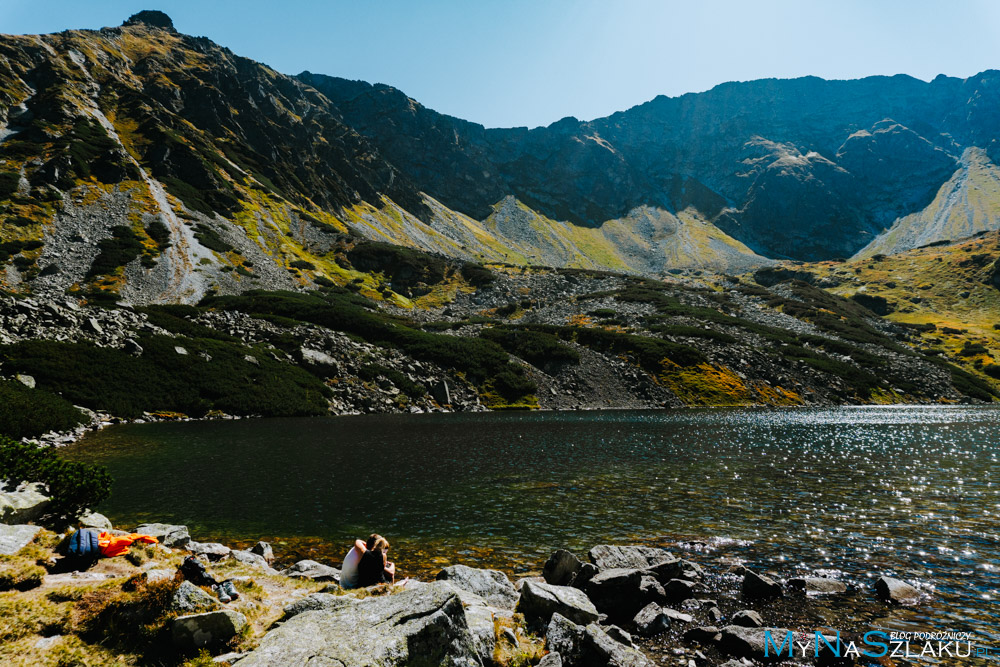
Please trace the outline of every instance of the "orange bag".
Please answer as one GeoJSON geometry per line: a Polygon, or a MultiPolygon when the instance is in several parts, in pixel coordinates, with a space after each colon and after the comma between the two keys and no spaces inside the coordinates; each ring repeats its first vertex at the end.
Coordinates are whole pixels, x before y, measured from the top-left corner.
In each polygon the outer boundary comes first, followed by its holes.
{"type": "Polygon", "coordinates": [[[133,533],[129,535],[113,535],[107,532],[101,532],[98,537],[98,543],[101,554],[106,557],[113,557],[127,554],[131,545],[136,542],[140,542],[150,544],[154,544],[158,543],[158,538],[149,535],[133,533]]]}

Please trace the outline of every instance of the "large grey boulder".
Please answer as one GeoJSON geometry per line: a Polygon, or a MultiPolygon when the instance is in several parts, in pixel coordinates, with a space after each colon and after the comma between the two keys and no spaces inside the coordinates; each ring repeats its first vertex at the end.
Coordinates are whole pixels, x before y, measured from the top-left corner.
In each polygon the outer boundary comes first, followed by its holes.
{"type": "Polygon", "coordinates": [[[228,609],[192,615],[180,616],[174,619],[171,626],[173,643],[183,650],[187,650],[220,645],[228,641],[240,633],[247,624],[247,618],[242,614],[228,609]]]}
{"type": "Polygon", "coordinates": [[[304,578],[311,579],[315,581],[331,581],[339,584],[340,578],[340,570],[317,562],[309,559],[299,561],[287,569],[280,572],[281,575],[294,578],[304,578]]]}
{"type": "Polygon", "coordinates": [[[876,594],[880,600],[890,604],[901,605],[911,605],[917,603],[921,596],[920,591],[914,587],[898,579],[883,576],[878,579],[875,584],[876,594]]]}
{"type": "Polygon", "coordinates": [[[645,636],[652,636],[664,632],[670,628],[670,618],[664,612],[664,608],[654,602],[652,602],[637,613],[633,620],[633,622],[639,634],[645,636]]]}
{"type": "Polygon", "coordinates": [[[108,531],[113,529],[113,524],[107,517],[102,514],[94,512],[88,510],[78,518],[78,527],[94,529],[101,531],[108,531]]]}
{"type": "Polygon", "coordinates": [[[263,541],[259,541],[251,547],[249,551],[264,558],[268,564],[272,563],[275,559],[272,547],[271,547],[270,543],[263,541]]]}
{"type": "Polygon", "coordinates": [[[29,525],[12,525],[0,524],[0,555],[11,555],[15,554],[34,540],[35,537],[41,529],[39,526],[29,525]]]}
{"type": "Polygon", "coordinates": [[[436,579],[448,581],[458,588],[482,597],[490,605],[505,609],[513,609],[518,601],[518,594],[513,584],[504,573],[494,570],[473,568],[462,565],[453,565],[443,569],[437,574],[436,579]]]}
{"type": "Polygon", "coordinates": [[[232,559],[242,564],[252,567],[258,568],[266,571],[275,572],[271,569],[267,560],[262,555],[245,550],[232,550],[228,553],[232,559]]]}
{"type": "Polygon", "coordinates": [[[783,595],[781,585],[765,575],[760,575],[748,569],[745,572],[741,590],[742,598],[749,600],[762,600],[780,597],[783,595]]]}
{"type": "Polygon", "coordinates": [[[340,667],[353,667],[419,665],[438,665],[454,667],[472,667],[481,665],[469,628],[464,607],[454,587],[446,582],[435,582],[392,595],[371,597],[334,609],[304,612],[293,617],[261,639],[259,647],[238,663],[243,667],[260,667],[308,665],[336,665],[340,667]]]}
{"type": "Polygon", "coordinates": [[[546,582],[553,585],[566,586],[572,585],[583,564],[575,555],[565,549],[559,549],[552,553],[543,566],[542,575],[546,582]]]}
{"type": "Polygon", "coordinates": [[[644,569],[646,573],[654,577],[663,584],[673,579],[679,579],[691,581],[701,581],[704,577],[704,573],[701,567],[697,564],[691,561],[684,559],[669,557],[644,569]]]}
{"type": "Polygon", "coordinates": [[[319,592],[311,594],[301,599],[295,601],[287,605],[283,608],[284,616],[286,619],[308,611],[328,610],[332,610],[351,605],[357,602],[357,599],[351,596],[319,592]]]}
{"type": "Polygon", "coordinates": [[[554,614],[546,630],[546,650],[559,654],[563,665],[584,665],[588,667],[653,667],[654,663],[632,644],[629,636],[614,625],[606,629],[594,623],[585,626],[574,623],[559,614],[554,614]]]}
{"type": "Polygon", "coordinates": [[[221,606],[218,600],[190,582],[184,581],[180,585],[174,595],[169,608],[173,611],[190,614],[214,610],[221,606]]]}
{"type": "Polygon", "coordinates": [[[563,662],[559,653],[555,652],[549,652],[537,663],[536,667],[563,667],[563,662]]]}
{"type": "Polygon", "coordinates": [[[0,523],[9,525],[22,524],[37,521],[43,517],[51,505],[51,499],[42,492],[44,485],[34,483],[20,486],[17,490],[0,493],[0,523]]]}
{"type": "MultiPolygon", "coordinates": [[[[790,645],[794,657],[800,657],[805,646],[805,656],[814,657],[816,650],[816,637],[814,633],[792,632],[789,638],[790,630],[779,628],[749,627],[730,625],[721,629],[721,637],[719,641],[719,649],[729,655],[756,660],[778,661],[778,652],[787,659],[790,645]]],[[[832,656],[832,652],[823,640],[819,640],[819,658],[832,656]]],[[[826,635],[826,640],[833,646],[837,645],[836,637],[826,635]]]]}
{"type": "Polygon", "coordinates": [[[191,540],[183,547],[193,554],[204,556],[210,561],[215,562],[219,561],[229,556],[231,552],[230,548],[220,543],[208,543],[198,542],[191,540]]]}
{"type": "Polygon", "coordinates": [[[526,581],[521,588],[520,597],[516,609],[525,616],[526,621],[533,625],[547,625],[555,612],[574,622],[585,625],[595,621],[600,617],[598,611],[586,594],[576,588],[552,585],[540,582],[526,581]]]}
{"type": "Polygon", "coordinates": [[[187,526],[179,525],[156,523],[146,523],[135,527],[132,532],[142,534],[147,534],[157,538],[160,544],[164,546],[173,548],[182,547],[190,541],[190,535],[187,526]]]}
{"type": "Polygon", "coordinates": [[[837,594],[841,594],[847,592],[847,585],[837,580],[823,577],[802,577],[788,580],[788,584],[789,588],[797,592],[812,596],[837,594]]]}
{"type": "Polygon", "coordinates": [[[764,623],[762,618],[758,612],[751,610],[740,610],[733,614],[731,621],[731,625],[746,627],[763,627],[764,623]]]}
{"type": "Polygon", "coordinates": [[[672,554],[662,549],[640,546],[597,545],[589,551],[589,559],[599,570],[614,569],[644,569],[662,562],[678,560],[672,554]]]}
{"type": "MultiPolygon", "coordinates": [[[[490,606],[485,598],[465,590],[456,587],[452,581],[443,581],[438,583],[451,586],[458,596],[465,610],[466,621],[477,653],[484,665],[492,664],[492,658],[496,644],[496,630],[494,622],[495,615],[504,613],[503,610],[490,606]]],[[[511,613],[508,609],[507,613],[511,613]]]]}
{"type": "Polygon", "coordinates": [[[643,571],[636,569],[615,568],[601,570],[586,584],[585,592],[599,612],[606,614],[615,621],[632,619],[638,611],[651,602],[649,589],[643,590],[643,571]]]}

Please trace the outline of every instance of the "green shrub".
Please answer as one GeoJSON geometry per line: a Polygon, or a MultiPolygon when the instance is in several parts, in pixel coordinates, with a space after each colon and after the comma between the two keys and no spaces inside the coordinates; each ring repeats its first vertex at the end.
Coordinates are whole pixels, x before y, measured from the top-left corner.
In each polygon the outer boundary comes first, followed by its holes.
{"type": "Polygon", "coordinates": [[[366,381],[374,381],[378,376],[382,376],[386,378],[401,391],[412,398],[420,398],[426,394],[426,388],[421,384],[411,381],[408,376],[401,372],[384,366],[380,364],[370,363],[361,367],[358,372],[359,378],[366,381]]]}
{"type": "Polygon", "coordinates": [[[0,435],[5,435],[13,438],[36,437],[50,431],[66,431],[84,421],[84,415],[65,399],[44,391],[29,388],[18,381],[0,380],[0,435]]]}
{"type": "Polygon", "coordinates": [[[117,225],[111,228],[112,234],[111,238],[101,240],[98,244],[99,253],[95,258],[88,273],[87,278],[110,274],[117,269],[127,264],[138,257],[144,249],[140,239],[131,228],[121,225],[117,225]]]}
{"type": "Polygon", "coordinates": [[[311,323],[355,335],[368,342],[386,347],[395,347],[418,359],[429,361],[465,372],[470,381],[482,386],[485,381],[501,372],[507,371],[519,375],[523,374],[521,367],[512,365],[503,349],[492,341],[433,333],[421,330],[412,321],[372,310],[374,303],[341,287],[321,292],[298,293],[285,291],[275,292],[252,291],[236,296],[209,296],[200,303],[204,306],[244,312],[256,316],[278,316],[311,323]]]}
{"type": "Polygon", "coordinates": [[[651,330],[663,335],[694,338],[702,338],[728,344],[736,343],[737,339],[733,336],[725,333],[714,330],[691,326],[675,325],[662,325],[651,327],[651,330]]]}
{"type": "Polygon", "coordinates": [[[495,281],[495,275],[490,270],[478,263],[466,262],[461,266],[461,274],[463,278],[476,287],[483,287],[495,281]]]}
{"type": "Polygon", "coordinates": [[[0,436],[0,478],[8,488],[13,488],[22,483],[41,483],[52,500],[48,513],[51,518],[76,518],[84,511],[96,506],[110,494],[112,479],[105,468],[77,462],[65,460],[57,456],[55,448],[23,443],[0,436]]]}
{"type": "Polygon", "coordinates": [[[363,241],[347,252],[347,257],[355,269],[365,272],[384,273],[391,281],[394,286],[409,287],[421,282],[428,284],[437,284],[444,280],[448,269],[448,263],[441,258],[418,250],[381,242],[363,241]]]}
{"type": "Polygon", "coordinates": [[[157,245],[161,251],[170,246],[170,229],[160,220],[153,220],[145,229],[147,234],[157,245]]]}
{"type": "Polygon", "coordinates": [[[315,270],[315,265],[310,262],[303,260],[295,260],[289,263],[291,267],[306,270],[315,270]]]}
{"type": "Polygon", "coordinates": [[[4,368],[33,375],[41,388],[61,394],[76,404],[128,418],[140,417],[144,411],[174,411],[198,417],[213,409],[240,415],[293,416],[326,414],[329,389],[318,379],[303,369],[274,359],[266,351],[226,341],[203,338],[143,336],[138,341],[144,350],[141,356],[134,356],[121,350],[97,347],[89,344],[34,340],[0,348],[0,357],[5,357],[4,368]],[[188,354],[178,354],[174,347],[182,347],[188,354]]]}
{"type": "Polygon", "coordinates": [[[234,250],[232,245],[222,239],[214,228],[204,224],[197,224],[194,228],[194,234],[197,240],[205,247],[218,253],[223,254],[234,250]]]}
{"type": "Polygon", "coordinates": [[[2,171],[0,174],[0,200],[4,199],[8,199],[17,191],[20,180],[20,173],[15,171],[2,171]]]}
{"type": "Polygon", "coordinates": [[[561,364],[565,363],[578,364],[580,359],[578,351],[560,342],[555,335],[540,331],[506,328],[488,328],[482,330],[479,335],[483,338],[496,343],[509,353],[518,357],[537,367],[542,368],[551,363],[561,364]]]}

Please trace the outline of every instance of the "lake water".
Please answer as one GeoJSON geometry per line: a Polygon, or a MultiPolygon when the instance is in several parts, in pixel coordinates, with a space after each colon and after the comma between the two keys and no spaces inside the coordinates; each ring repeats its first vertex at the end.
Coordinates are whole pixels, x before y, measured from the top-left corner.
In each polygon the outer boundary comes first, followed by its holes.
{"type": "Polygon", "coordinates": [[[633,411],[382,416],[175,423],[117,426],[91,435],[66,451],[68,456],[106,465],[116,479],[112,496],[100,509],[121,526],[149,520],[188,524],[195,539],[240,543],[270,538],[286,560],[307,556],[338,563],[352,539],[379,531],[393,542],[392,555],[402,572],[426,576],[448,562],[498,567],[514,574],[538,571],[550,551],[564,546],[583,556],[593,544],[641,542],[666,545],[718,570],[718,562],[734,559],[787,576],[829,570],[867,592],[882,573],[917,582],[931,595],[930,603],[865,619],[895,629],[974,632],[981,641],[1000,647],[1000,462],[1000,409],[981,407],[920,407],[814,409],[633,411]]]}

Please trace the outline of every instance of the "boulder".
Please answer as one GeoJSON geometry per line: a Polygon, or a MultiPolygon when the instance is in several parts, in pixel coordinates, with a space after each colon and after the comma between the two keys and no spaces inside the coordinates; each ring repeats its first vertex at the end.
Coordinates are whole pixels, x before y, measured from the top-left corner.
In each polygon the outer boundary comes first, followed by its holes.
{"type": "Polygon", "coordinates": [[[0,493],[0,523],[9,525],[22,524],[37,521],[43,517],[51,504],[51,499],[46,495],[42,493],[44,486],[40,484],[35,483],[25,485],[14,491],[0,493]]]}
{"type": "Polygon", "coordinates": [[[307,611],[328,610],[338,609],[343,606],[354,604],[357,601],[355,597],[344,595],[338,595],[320,592],[311,594],[301,599],[295,601],[287,605],[283,608],[284,616],[287,619],[307,611]]]}
{"type": "Polygon", "coordinates": [[[663,612],[663,608],[659,605],[655,603],[650,603],[637,613],[633,620],[639,634],[646,636],[650,636],[662,633],[669,629],[670,625],[670,618],[663,612]]]}
{"type": "Polygon", "coordinates": [[[273,562],[275,557],[274,556],[272,546],[267,542],[259,541],[251,547],[249,551],[262,557],[266,560],[268,564],[273,562]]]}
{"type": "Polygon", "coordinates": [[[612,620],[624,620],[631,619],[651,601],[650,591],[642,589],[643,578],[641,570],[633,569],[614,568],[599,571],[587,584],[585,590],[588,597],[600,613],[607,614],[612,620]]]}
{"type": "Polygon", "coordinates": [[[94,529],[101,531],[113,530],[113,523],[105,516],[97,512],[86,511],[78,520],[78,527],[94,529]]]}
{"type": "Polygon", "coordinates": [[[884,602],[897,605],[909,605],[917,603],[921,596],[920,591],[909,584],[897,579],[883,576],[876,581],[875,588],[877,597],[884,602]]]}
{"type": "Polygon", "coordinates": [[[668,601],[679,602],[689,599],[694,598],[696,593],[696,584],[688,580],[680,579],[671,579],[664,587],[665,594],[668,601]]]}
{"type": "Polygon", "coordinates": [[[676,558],[669,558],[648,567],[644,570],[663,584],[672,579],[681,579],[691,581],[701,581],[704,577],[704,573],[701,567],[697,564],[689,560],[676,558]]]}
{"type": "Polygon", "coordinates": [[[563,662],[559,653],[551,652],[544,656],[537,664],[536,667],[563,667],[563,662]]]}
{"type": "Polygon", "coordinates": [[[683,635],[684,640],[690,642],[694,642],[705,645],[715,643],[721,640],[721,632],[716,626],[702,626],[688,629],[683,635]]]}
{"type": "Polygon", "coordinates": [[[662,611],[671,621],[673,623],[689,624],[693,622],[693,617],[680,611],[665,607],[662,611]]]}
{"type": "Polygon", "coordinates": [[[450,581],[444,581],[438,583],[449,586],[456,592],[464,608],[467,623],[477,654],[485,666],[492,663],[494,650],[496,646],[496,628],[494,622],[496,612],[504,613],[499,609],[489,606],[486,599],[469,591],[458,588],[450,581]]]}
{"type": "Polygon", "coordinates": [[[571,586],[583,564],[575,555],[566,550],[561,549],[552,553],[543,566],[542,575],[546,583],[561,586],[571,586]]]}
{"type": "Polygon", "coordinates": [[[182,525],[177,525],[157,523],[146,523],[135,527],[131,532],[142,534],[147,534],[157,538],[160,544],[164,546],[173,548],[182,547],[190,541],[190,535],[187,527],[182,525]]]}
{"type": "Polygon", "coordinates": [[[196,555],[205,556],[209,561],[216,562],[221,560],[230,555],[232,549],[219,543],[205,543],[193,541],[189,541],[183,548],[196,555]]]}
{"type": "MultiPolygon", "coordinates": [[[[729,655],[756,660],[777,661],[779,650],[785,645],[781,655],[787,658],[790,644],[793,651],[793,656],[802,656],[802,646],[805,646],[805,655],[812,657],[815,653],[816,636],[812,633],[791,632],[791,640],[786,643],[790,631],[782,628],[752,628],[730,625],[722,628],[719,643],[720,650],[729,655]]],[[[821,661],[833,655],[824,641],[819,641],[819,654],[821,661]]],[[[825,636],[831,645],[836,646],[837,637],[825,636]]]]}
{"type": "MultiPolygon", "coordinates": [[[[184,614],[192,614],[214,610],[220,608],[220,604],[218,600],[190,582],[183,581],[175,593],[169,607],[171,611],[180,612],[184,614]]],[[[149,577],[147,572],[147,582],[149,577]]]]}
{"type": "Polygon", "coordinates": [[[15,554],[34,540],[41,527],[33,525],[12,525],[0,524],[0,555],[11,555],[15,554]]]}
{"type": "Polygon", "coordinates": [[[606,665],[610,667],[655,667],[655,664],[636,647],[627,645],[612,637],[596,624],[590,624],[585,628],[582,649],[584,660],[583,665],[606,665]]]}
{"type": "Polygon", "coordinates": [[[342,667],[383,666],[420,664],[471,667],[481,664],[470,632],[463,605],[454,587],[446,582],[435,582],[392,595],[371,597],[333,609],[311,611],[298,614],[264,636],[257,648],[239,662],[241,667],[270,667],[274,665],[337,665],[342,667]]]}
{"type": "Polygon", "coordinates": [[[176,617],[171,624],[171,628],[173,643],[183,650],[189,650],[221,645],[239,634],[247,624],[247,619],[243,614],[228,609],[176,617]]]}
{"type": "Polygon", "coordinates": [[[173,580],[177,574],[177,569],[150,569],[145,572],[146,577],[146,581],[151,583],[154,582],[173,580]]]}
{"type": "Polygon", "coordinates": [[[340,578],[340,570],[317,562],[312,560],[300,560],[289,568],[280,572],[281,575],[296,578],[304,578],[311,579],[315,581],[331,581],[339,584],[340,578]]]}
{"type": "Polygon", "coordinates": [[[581,567],[574,580],[571,586],[584,590],[587,583],[600,571],[593,563],[582,563],[581,567]]]}
{"type": "Polygon", "coordinates": [[[529,623],[535,625],[546,625],[555,612],[571,621],[586,624],[596,621],[599,616],[598,611],[586,594],[576,588],[552,585],[540,582],[526,581],[521,588],[520,596],[516,610],[523,614],[529,623]]]}
{"type": "Polygon", "coordinates": [[[788,587],[798,592],[811,596],[835,594],[841,594],[847,592],[847,585],[837,580],[823,577],[806,577],[802,578],[795,578],[788,580],[788,587]]]}
{"type": "Polygon", "coordinates": [[[783,596],[781,585],[764,575],[760,575],[748,569],[745,572],[741,590],[742,597],[747,600],[764,599],[769,599],[783,596]]]}
{"type": "Polygon", "coordinates": [[[743,627],[763,627],[764,623],[760,614],[752,610],[741,610],[733,614],[731,621],[732,625],[743,627]]]}
{"type": "Polygon", "coordinates": [[[262,556],[253,552],[244,550],[230,550],[229,555],[236,561],[249,566],[265,570],[271,570],[270,566],[267,560],[262,556]]]}
{"type": "Polygon", "coordinates": [[[612,569],[644,569],[662,562],[672,560],[677,560],[673,555],[663,549],[640,546],[597,545],[589,551],[589,559],[599,570],[612,569]]]}
{"type": "Polygon", "coordinates": [[[607,630],[594,623],[584,626],[576,624],[557,613],[553,615],[546,631],[546,650],[559,655],[562,664],[571,665],[585,665],[589,667],[653,667],[653,663],[639,650],[632,644],[630,636],[619,628],[611,625],[607,630]]]}
{"type": "Polygon", "coordinates": [[[513,585],[504,573],[494,570],[473,568],[462,565],[453,565],[443,569],[437,574],[436,579],[450,582],[456,587],[482,597],[490,605],[505,609],[513,609],[518,602],[518,594],[513,585]]]}

